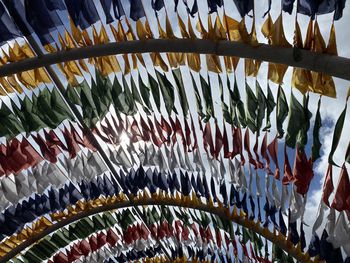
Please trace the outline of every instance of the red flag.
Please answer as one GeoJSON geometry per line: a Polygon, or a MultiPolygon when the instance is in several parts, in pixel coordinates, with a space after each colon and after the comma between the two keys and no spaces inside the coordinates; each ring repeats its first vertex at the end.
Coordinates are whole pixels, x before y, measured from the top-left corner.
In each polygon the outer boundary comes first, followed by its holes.
{"type": "Polygon", "coordinates": [[[215,152],[212,135],[210,124],[209,120],[204,127],[203,136],[203,142],[205,151],[208,153],[208,147],[209,145],[209,149],[211,156],[215,157],[215,152]]]}
{"type": "Polygon", "coordinates": [[[86,240],[82,240],[79,245],[79,247],[85,257],[89,255],[91,251],[91,249],[90,245],[86,240]]]}
{"type": "Polygon", "coordinates": [[[262,142],[260,151],[261,155],[266,162],[265,168],[268,174],[271,175],[272,175],[272,173],[270,169],[270,161],[269,157],[267,153],[267,133],[266,131],[262,142]]]}
{"type": "Polygon", "coordinates": [[[115,130],[109,121],[108,118],[105,118],[106,126],[102,126],[102,121],[101,123],[101,127],[103,127],[103,131],[108,135],[108,137],[112,143],[116,144],[120,143],[120,140],[118,135],[115,131],[115,130]]]}
{"type": "Polygon", "coordinates": [[[221,250],[222,246],[222,239],[221,234],[219,228],[216,228],[216,235],[217,245],[221,250]]]}
{"type": "Polygon", "coordinates": [[[52,129],[49,133],[44,129],[45,143],[51,151],[53,151],[55,155],[56,156],[61,153],[61,150],[62,149],[65,150],[66,148],[64,144],[60,141],[52,129]],[[61,147],[61,149],[59,148],[61,147]]]}
{"type": "Polygon", "coordinates": [[[216,130],[215,133],[215,151],[214,158],[218,159],[218,157],[220,153],[221,149],[223,145],[223,137],[217,123],[217,121],[215,121],[216,130]]]}
{"type": "Polygon", "coordinates": [[[20,141],[16,138],[15,138],[9,143],[8,141],[8,144],[6,148],[6,157],[5,161],[7,166],[4,167],[8,168],[5,171],[7,175],[13,172],[13,173],[17,173],[24,169],[28,168],[29,166],[27,163],[27,158],[25,154],[23,153],[21,149],[21,145],[20,141]]]}
{"type": "Polygon", "coordinates": [[[225,122],[224,124],[223,137],[222,135],[223,141],[224,157],[225,158],[230,158],[231,156],[231,152],[229,150],[229,146],[227,134],[225,122]]]}
{"type": "Polygon", "coordinates": [[[293,175],[294,183],[296,187],[296,191],[300,194],[305,195],[309,189],[309,185],[314,175],[313,172],[313,164],[311,158],[307,159],[306,153],[305,153],[304,149],[300,148],[297,145],[293,171],[293,175]]]}
{"type": "Polygon", "coordinates": [[[190,128],[186,119],[184,117],[185,128],[185,132],[187,147],[187,151],[190,152],[192,151],[191,146],[192,145],[191,138],[191,132],[190,128]]]}
{"type": "Polygon", "coordinates": [[[167,139],[169,142],[170,138],[170,137],[172,133],[172,128],[162,115],[161,116],[161,125],[162,129],[166,132],[167,136],[167,139]]]}
{"type": "MultiPolygon", "coordinates": [[[[86,129],[80,126],[79,127],[82,131],[82,137],[83,135],[82,141],[83,145],[87,148],[94,152],[98,151],[97,150],[96,147],[95,147],[93,142],[89,135],[87,135],[86,129]]],[[[75,139],[76,137],[76,130],[74,129],[73,130],[75,139]]]]}
{"type": "MultiPolygon", "coordinates": [[[[22,153],[26,156],[26,165],[27,167],[31,167],[43,160],[43,159],[40,155],[29,142],[26,138],[23,138],[21,144],[21,149],[22,153]]],[[[23,169],[25,169],[24,167],[23,169]]]]}
{"type": "Polygon", "coordinates": [[[91,246],[92,251],[97,251],[100,247],[98,245],[97,239],[95,235],[91,235],[88,240],[89,240],[90,248],[91,246]]]}
{"type": "Polygon", "coordinates": [[[114,231],[110,228],[109,230],[108,228],[107,235],[106,241],[112,246],[115,246],[117,242],[119,239],[119,238],[114,231]]]}
{"type": "Polygon", "coordinates": [[[278,161],[278,140],[277,135],[272,142],[268,145],[268,151],[275,165],[275,174],[274,176],[278,181],[280,177],[280,173],[278,161]]]}
{"type": "Polygon", "coordinates": [[[258,151],[259,140],[258,133],[256,133],[256,139],[255,144],[253,148],[253,151],[256,157],[256,163],[258,168],[261,169],[263,168],[263,164],[264,163],[260,162],[258,151]]]}
{"type": "Polygon", "coordinates": [[[68,263],[72,261],[69,261],[67,256],[62,252],[59,252],[59,253],[55,255],[53,259],[54,263],[68,263]]]}
{"type": "Polygon", "coordinates": [[[111,133],[111,132],[107,126],[104,126],[102,122],[101,121],[100,125],[102,132],[106,135],[108,136],[104,138],[108,138],[107,144],[108,143],[113,143],[113,139],[111,133]]]}
{"type": "Polygon", "coordinates": [[[131,142],[134,143],[139,141],[143,139],[143,137],[140,129],[137,122],[134,117],[134,119],[130,127],[130,131],[132,136],[131,137],[131,142]]]}
{"type": "Polygon", "coordinates": [[[74,138],[71,132],[69,132],[66,126],[62,132],[67,145],[67,149],[69,153],[70,158],[75,158],[77,154],[80,150],[79,146],[78,145],[74,139],[74,138]]]}
{"type": "Polygon", "coordinates": [[[240,128],[236,128],[232,126],[233,144],[233,150],[231,156],[231,158],[233,158],[238,154],[240,154],[241,158],[241,162],[243,166],[245,162],[245,159],[243,155],[242,137],[242,132],[240,128]]]}
{"type": "Polygon", "coordinates": [[[150,233],[150,232],[147,228],[144,223],[141,223],[139,226],[139,233],[141,238],[145,240],[148,240],[150,233]]]}
{"type": "Polygon", "coordinates": [[[192,150],[198,149],[198,142],[196,134],[195,126],[193,120],[192,116],[190,113],[191,121],[191,127],[193,135],[194,140],[192,149],[194,149],[192,150]]]}
{"type": "Polygon", "coordinates": [[[289,162],[289,158],[288,157],[286,145],[285,144],[284,151],[284,173],[282,181],[283,185],[288,185],[290,181],[291,183],[293,179],[293,177],[290,164],[289,162]]]}
{"type": "Polygon", "coordinates": [[[246,129],[244,137],[244,147],[246,152],[247,152],[249,160],[249,164],[250,162],[254,167],[255,169],[259,168],[258,163],[257,165],[256,159],[255,161],[250,150],[250,136],[249,129],[246,129]]]}
{"type": "MultiPolygon", "coordinates": [[[[79,244],[74,244],[74,245],[70,247],[70,251],[67,253],[68,257],[68,261],[71,262],[73,262],[81,257],[83,254],[80,249],[78,245],[79,244]]],[[[56,261],[54,262],[56,263],[56,261]]]]}
{"type": "Polygon", "coordinates": [[[238,256],[238,252],[237,243],[235,237],[236,236],[233,236],[232,243],[233,247],[233,251],[236,258],[238,256]]]}
{"type": "Polygon", "coordinates": [[[42,154],[45,159],[52,163],[56,163],[57,162],[57,158],[55,153],[54,150],[49,148],[46,143],[43,139],[39,134],[35,135],[37,136],[33,135],[32,136],[34,140],[39,146],[42,154]]]}
{"type": "Polygon", "coordinates": [[[334,189],[333,181],[332,166],[333,165],[329,164],[328,167],[324,183],[323,187],[323,191],[322,198],[323,202],[329,207],[330,206],[329,202],[329,198],[334,189]]]}
{"type": "Polygon", "coordinates": [[[141,115],[140,118],[140,124],[142,131],[142,135],[143,135],[142,137],[144,141],[150,141],[151,137],[150,135],[152,132],[150,129],[147,124],[142,117],[141,115]]]}
{"type": "MultiPolygon", "coordinates": [[[[160,138],[156,136],[155,130],[152,122],[149,117],[147,117],[148,121],[148,124],[150,129],[150,133],[153,143],[158,147],[162,147],[160,146],[164,143],[163,142],[160,138]]],[[[165,140],[164,136],[163,137],[165,140]]]]}
{"type": "MultiPolygon", "coordinates": [[[[162,126],[161,125],[158,121],[154,115],[154,121],[156,129],[158,133],[159,137],[163,144],[164,143],[167,141],[167,140],[164,135],[163,132],[162,126]]],[[[149,118],[149,123],[151,122],[149,118]]]]}
{"type": "Polygon", "coordinates": [[[9,169],[7,161],[6,152],[7,149],[5,145],[1,144],[0,145],[0,176],[1,176],[8,173],[7,172],[8,170],[10,174],[10,169],[9,169]]]}
{"type": "Polygon", "coordinates": [[[101,247],[106,244],[107,240],[107,236],[102,232],[98,233],[97,236],[98,246],[101,247]]]}
{"type": "Polygon", "coordinates": [[[350,202],[349,204],[350,198],[350,190],[349,192],[350,187],[349,176],[346,168],[345,163],[344,163],[341,169],[340,177],[333,201],[331,207],[337,210],[338,211],[342,211],[347,210],[349,216],[350,210],[350,202]]]}
{"type": "Polygon", "coordinates": [[[242,242],[240,242],[243,252],[244,255],[250,259],[251,259],[248,253],[248,251],[245,244],[242,242]]]}

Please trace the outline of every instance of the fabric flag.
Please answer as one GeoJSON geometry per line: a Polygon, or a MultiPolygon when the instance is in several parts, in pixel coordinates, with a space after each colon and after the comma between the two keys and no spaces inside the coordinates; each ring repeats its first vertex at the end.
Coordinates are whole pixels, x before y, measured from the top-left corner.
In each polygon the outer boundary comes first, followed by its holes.
{"type": "Polygon", "coordinates": [[[288,147],[294,148],[296,143],[298,143],[298,147],[304,147],[307,142],[307,132],[309,128],[309,122],[312,115],[310,111],[307,109],[307,105],[308,97],[306,99],[304,95],[304,101],[306,101],[305,105],[303,106],[297,101],[292,92],[291,93],[290,106],[289,115],[289,119],[286,136],[285,140],[288,147]]]}
{"type": "Polygon", "coordinates": [[[102,7],[106,17],[106,23],[108,24],[113,22],[114,20],[111,14],[111,9],[113,5],[113,9],[114,17],[119,20],[120,20],[121,17],[125,15],[125,13],[122,5],[120,0],[100,0],[102,7]]]}
{"type": "Polygon", "coordinates": [[[21,36],[21,34],[18,30],[16,26],[13,22],[12,20],[5,10],[3,3],[0,3],[0,43],[2,44],[7,41],[21,36]]]}
{"type": "Polygon", "coordinates": [[[246,127],[246,120],[245,122],[246,116],[243,102],[242,102],[237,82],[238,81],[235,81],[233,90],[234,91],[230,90],[230,100],[231,114],[233,114],[233,123],[235,127],[240,127],[238,126],[246,127]]]}
{"type": "Polygon", "coordinates": [[[258,101],[256,97],[253,92],[249,86],[247,82],[246,81],[245,87],[246,85],[246,123],[249,129],[254,133],[256,132],[258,128],[257,125],[257,117],[258,105],[258,101]]]}
{"type": "Polygon", "coordinates": [[[321,101],[321,95],[318,102],[318,106],[315,118],[314,126],[313,131],[313,135],[312,154],[312,161],[315,162],[320,156],[320,150],[322,145],[320,141],[319,134],[320,128],[322,127],[322,123],[320,111],[321,101]]]}
{"type": "Polygon", "coordinates": [[[191,72],[190,72],[192,83],[192,84],[194,91],[196,100],[196,104],[197,112],[199,116],[199,117],[204,118],[204,116],[205,116],[203,112],[202,101],[199,91],[199,90],[193,76],[191,72]]]}
{"type": "Polygon", "coordinates": [[[204,121],[208,121],[210,117],[214,117],[214,110],[213,101],[210,84],[210,77],[208,84],[205,79],[200,74],[200,81],[203,95],[205,103],[206,109],[206,117],[204,121]]]}
{"type": "Polygon", "coordinates": [[[170,115],[173,110],[176,114],[177,113],[176,109],[174,105],[175,94],[174,93],[174,88],[171,83],[167,78],[166,75],[163,74],[156,70],[156,74],[159,84],[160,90],[161,90],[165,105],[167,111],[169,115],[170,115]]]}
{"type": "Polygon", "coordinates": [[[99,20],[99,16],[96,9],[94,2],[91,0],[65,0],[65,4],[66,4],[69,15],[75,25],[80,27],[83,30],[89,27],[93,24],[97,22],[99,20]]]}
{"type": "Polygon", "coordinates": [[[263,130],[264,131],[269,131],[271,127],[270,116],[276,105],[272,92],[269,85],[268,84],[267,88],[266,109],[266,125],[263,130]]]}
{"type": "Polygon", "coordinates": [[[254,1],[252,0],[234,0],[234,2],[242,18],[246,15],[252,10],[253,10],[254,6],[254,1]]]}
{"type": "Polygon", "coordinates": [[[178,94],[179,94],[180,102],[185,119],[186,118],[187,118],[189,107],[187,98],[183,81],[183,79],[180,68],[172,70],[172,72],[176,83],[178,94]]]}
{"type": "Polygon", "coordinates": [[[293,175],[294,183],[296,187],[296,191],[300,194],[305,195],[309,189],[309,185],[314,175],[313,170],[313,164],[311,158],[309,159],[308,160],[305,152],[303,148],[297,147],[293,171],[293,175]]]}
{"type": "Polygon", "coordinates": [[[329,163],[323,187],[322,199],[325,204],[329,207],[330,207],[329,200],[329,198],[334,189],[333,182],[333,171],[331,163],[330,165],[329,163]]]}
{"type": "Polygon", "coordinates": [[[349,201],[350,195],[348,190],[350,186],[349,176],[345,165],[344,163],[341,169],[341,172],[334,198],[331,207],[337,210],[338,211],[346,211],[348,215],[348,218],[350,218],[350,206],[349,201]]]}
{"type": "Polygon", "coordinates": [[[283,125],[283,123],[286,118],[288,114],[289,109],[288,106],[284,91],[283,90],[281,86],[279,86],[277,96],[277,102],[276,119],[278,135],[278,138],[282,138],[284,134],[283,125]]]}
{"type": "Polygon", "coordinates": [[[345,119],[347,107],[347,100],[346,103],[345,107],[343,111],[339,117],[335,125],[332,142],[332,145],[330,153],[328,157],[328,162],[331,164],[336,165],[333,159],[333,156],[336,150],[339,143],[343,128],[345,119]]]}
{"type": "Polygon", "coordinates": [[[130,18],[134,20],[135,21],[139,20],[141,18],[146,16],[145,11],[143,7],[143,5],[141,0],[129,0],[130,4],[130,18]]]}
{"type": "Polygon", "coordinates": [[[217,12],[217,8],[223,6],[223,0],[207,0],[207,2],[209,10],[209,14],[211,14],[215,12],[217,12]]]}

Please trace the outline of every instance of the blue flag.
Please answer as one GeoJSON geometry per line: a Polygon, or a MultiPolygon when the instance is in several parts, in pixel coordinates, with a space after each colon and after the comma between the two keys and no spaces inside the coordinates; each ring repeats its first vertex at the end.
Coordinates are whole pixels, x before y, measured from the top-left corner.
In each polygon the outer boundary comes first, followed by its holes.
{"type": "Polygon", "coordinates": [[[242,17],[243,17],[248,14],[252,9],[253,11],[254,5],[254,0],[233,0],[241,16],[242,17]]]}
{"type": "Polygon", "coordinates": [[[21,36],[21,34],[18,30],[16,26],[13,22],[10,17],[5,10],[5,9],[2,3],[0,1],[0,44],[2,44],[7,41],[21,36]]]}
{"type": "Polygon", "coordinates": [[[80,27],[83,30],[89,27],[93,24],[99,21],[99,16],[97,12],[96,8],[93,2],[93,0],[65,0],[65,3],[67,7],[68,11],[69,14],[75,25],[80,27]]]}
{"type": "Polygon", "coordinates": [[[209,10],[209,14],[216,12],[217,12],[217,8],[220,7],[222,7],[223,3],[223,0],[207,0],[209,10]]]}
{"type": "Polygon", "coordinates": [[[145,11],[143,7],[143,5],[141,0],[129,0],[130,4],[130,18],[134,20],[135,21],[139,20],[141,18],[146,16],[145,11]]]}
{"type": "Polygon", "coordinates": [[[106,23],[108,24],[113,22],[114,20],[113,16],[111,14],[111,8],[113,4],[113,10],[115,19],[121,20],[119,19],[126,14],[120,1],[121,0],[100,0],[102,7],[106,17],[106,23]]]}

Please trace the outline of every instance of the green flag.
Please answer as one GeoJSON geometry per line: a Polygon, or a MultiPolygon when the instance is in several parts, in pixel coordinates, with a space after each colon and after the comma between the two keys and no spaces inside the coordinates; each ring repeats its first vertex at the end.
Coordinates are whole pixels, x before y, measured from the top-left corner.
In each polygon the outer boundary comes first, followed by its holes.
{"type": "Polygon", "coordinates": [[[180,68],[176,68],[178,69],[173,69],[172,72],[173,75],[176,83],[178,94],[179,94],[180,102],[182,108],[183,114],[185,117],[186,118],[188,114],[189,108],[188,102],[185,90],[182,76],[180,68]]]}
{"type": "Polygon", "coordinates": [[[116,220],[110,212],[107,212],[103,214],[102,217],[104,221],[104,224],[108,227],[113,227],[117,222],[116,220]]]}
{"type": "Polygon", "coordinates": [[[202,92],[205,104],[206,110],[206,116],[204,121],[206,122],[211,118],[209,117],[214,117],[214,109],[212,96],[211,92],[210,81],[210,77],[208,84],[205,79],[200,74],[200,80],[202,92]]]}
{"type": "Polygon", "coordinates": [[[201,98],[198,87],[197,86],[193,76],[191,72],[190,72],[192,83],[194,90],[196,101],[197,112],[201,119],[203,119],[205,116],[203,112],[203,106],[201,98]]]}
{"type": "Polygon", "coordinates": [[[333,156],[336,150],[340,140],[342,131],[344,124],[346,114],[347,106],[347,100],[345,106],[345,107],[338,119],[336,123],[333,135],[332,144],[331,150],[328,159],[328,161],[330,164],[338,166],[333,160],[333,156]]]}
{"type": "Polygon", "coordinates": [[[320,113],[321,99],[321,95],[318,101],[318,106],[315,118],[315,121],[313,131],[313,135],[312,154],[312,161],[315,162],[320,156],[320,150],[322,145],[320,141],[319,134],[320,129],[322,126],[322,121],[320,113]]]}
{"type": "Polygon", "coordinates": [[[65,89],[65,97],[72,103],[77,105],[82,106],[82,103],[80,99],[79,95],[81,91],[81,87],[80,86],[74,87],[73,88],[70,84],[67,87],[66,91],[65,89]]]}
{"type": "Polygon", "coordinates": [[[98,116],[101,120],[107,113],[109,108],[109,104],[108,106],[103,98],[103,95],[100,94],[101,91],[96,82],[92,79],[91,90],[92,98],[96,107],[97,112],[98,114],[98,116]]]}
{"type": "Polygon", "coordinates": [[[66,103],[56,88],[54,88],[51,93],[51,107],[55,113],[56,116],[59,121],[58,124],[59,124],[65,119],[69,119],[73,120],[74,118],[66,103]]]}
{"type": "Polygon", "coordinates": [[[295,97],[293,93],[291,92],[290,102],[289,117],[286,136],[285,141],[288,147],[295,148],[296,141],[299,136],[300,131],[301,132],[302,128],[306,121],[303,107],[298,101],[295,97]]]}
{"type": "Polygon", "coordinates": [[[138,82],[141,96],[144,103],[148,109],[149,111],[153,112],[153,109],[150,100],[150,88],[143,83],[140,73],[138,75],[138,82]]]}
{"type": "Polygon", "coordinates": [[[289,111],[287,102],[284,91],[283,90],[281,86],[278,87],[277,102],[276,121],[277,128],[278,134],[278,138],[282,138],[284,134],[283,125],[283,123],[287,116],[289,111]]]}
{"type": "Polygon", "coordinates": [[[233,121],[234,126],[238,127],[242,126],[244,128],[247,126],[246,121],[246,116],[244,108],[244,105],[241,99],[240,93],[238,87],[237,83],[235,80],[233,90],[234,91],[230,90],[230,101],[231,113],[233,121]]]}
{"type": "Polygon", "coordinates": [[[249,231],[244,227],[242,227],[242,242],[245,244],[250,240],[252,239],[249,231]]]}
{"type": "Polygon", "coordinates": [[[265,117],[265,113],[267,108],[267,100],[258,81],[256,81],[256,93],[257,101],[258,105],[257,116],[256,122],[258,135],[259,135],[262,124],[265,117]]]}
{"type": "Polygon", "coordinates": [[[272,92],[268,83],[267,90],[266,108],[267,115],[266,116],[266,125],[263,131],[269,131],[271,127],[270,116],[276,105],[272,92]]]}
{"type": "Polygon", "coordinates": [[[174,217],[172,213],[168,207],[166,206],[161,206],[161,210],[162,214],[169,224],[172,224],[174,220],[174,217]]]}
{"type": "Polygon", "coordinates": [[[246,123],[249,129],[254,133],[257,131],[257,116],[258,102],[253,92],[249,86],[247,82],[246,83],[246,123]]]}
{"type": "Polygon", "coordinates": [[[24,128],[22,124],[16,116],[7,106],[3,101],[0,110],[0,136],[4,136],[8,139],[10,139],[22,132],[24,132],[24,128]]]}
{"type": "Polygon", "coordinates": [[[121,106],[121,110],[124,114],[129,115],[135,115],[137,111],[136,105],[133,96],[132,92],[131,92],[128,84],[124,76],[122,76],[122,81],[124,90],[123,92],[119,94],[118,98],[120,102],[121,106]]]}
{"type": "MultiPolygon", "coordinates": [[[[221,105],[223,116],[224,119],[227,123],[232,124],[232,120],[228,105],[225,103],[224,99],[224,95],[223,84],[221,79],[219,75],[218,76],[219,85],[220,93],[221,105]]],[[[230,84],[228,76],[227,77],[227,86],[230,87],[230,84]]]]}
{"type": "Polygon", "coordinates": [[[153,98],[155,102],[157,108],[160,113],[160,95],[159,86],[156,80],[148,73],[148,77],[151,90],[153,98]]]}
{"type": "Polygon", "coordinates": [[[134,100],[141,106],[144,112],[148,115],[150,115],[150,112],[143,102],[142,98],[134,80],[132,76],[131,78],[131,87],[134,100]]]}
{"type": "Polygon", "coordinates": [[[85,124],[90,128],[94,127],[96,123],[97,123],[99,118],[98,117],[99,115],[96,106],[92,97],[92,93],[90,88],[89,88],[88,84],[85,79],[83,82],[79,84],[79,85],[81,89],[80,96],[82,104],[83,119],[85,124]]]}
{"type": "Polygon", "coordinates": [[[166,77],[166,76],[156,70],[155,69],[156,74],[159,84],[160,89],[164,100],[165,106],[166,109],[169,115],[170,115],[173,110],[177,115],[177,111],[174,105],[175,98],[174,89],[174,88],[171,83],[166,77]]]}
{"type": "Polygon", "coordinates": [[[33,93],[32,102],[26,95],[25,97],[21,104],[21,109],[19,109],[13,102],[12,106],[15,113],[20,119],[25,130],[27,132],[37,131],[45,127],[48,127],[48,125],[42,121],[40,117],[38,115],[37,102],[37,98],[33,93]]]}

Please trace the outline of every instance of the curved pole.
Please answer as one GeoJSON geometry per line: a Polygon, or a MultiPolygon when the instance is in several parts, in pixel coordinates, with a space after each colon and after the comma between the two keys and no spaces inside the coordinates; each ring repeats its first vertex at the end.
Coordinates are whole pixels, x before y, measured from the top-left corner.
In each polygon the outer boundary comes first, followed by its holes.
{"type": "Polygon", "coordinates": [[[248,58],[292,66],[323,73],[347,80],[350,80],[350,59],[326,54],[322,54],[300,49],[278,47],[265,44],[261,44],[255,47],[245,43],[229,41],[225,40],[221,41],[216,41],[200,39],[153,39],[151,40],[144,40],[117,42],[91,46],[71,49],[66,51],[59,51],[28,59],[4,65],[0,67],[0,77],[22,72],[28,70],[46,66],[62,62],[87,58],[121,54],[159,52],[174,52],[189,53],[212,54],[223,56],[232,56],[244,58],[248,58]],[[295,58],[295,53],[298,53],[298,59],[295,58]]]}
{"type": "Polygon", "coordinates": [[[267,239],[285,251],[300,262],[314,262],[307,253],[302,253],[299,245],[296,247],[282,235],[278,235],[269,231],[267,228],[262,228],[259,223],[248,219],[241,215],[237,214],[236,207],[231,214],[229,208],[221,207],[214,207],[212,203],[206,204],[199,201],[199,199],[193,200],[189,197],[183,197],[182,199],[172,198],[161,194],[159,195],[152,195],[152,198],[144,198],[142,197],[131,200],[126,200],[122,198],[118,198],[115,202],[87,210],[76,214],[62,220],[57,223],[50,226],[41,232],[31,237],[8,252],[7,254],[0,258],[0,263],[9,261],[22,251],[33,244],[46,236],[67,225],[86,217],[96,214],[112,210],[130,207],[156,205],[175,206],[194,209],[210,213],[226,219],[251,230],[267,239]]]}

